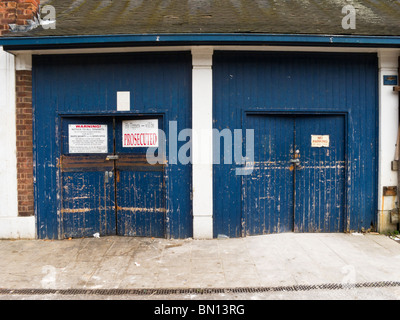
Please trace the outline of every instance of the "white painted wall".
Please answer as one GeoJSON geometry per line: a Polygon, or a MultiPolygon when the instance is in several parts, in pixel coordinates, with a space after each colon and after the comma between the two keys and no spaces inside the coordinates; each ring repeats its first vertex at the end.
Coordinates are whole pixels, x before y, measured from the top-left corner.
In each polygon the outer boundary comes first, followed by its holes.
{"type": "Polygon", "coordinates": [[[15,59],[13,55],[5,52],[0,45],[0,108],[2,121],[0,121],[0,219],[0,239],[35,238],[35,217],[18,217],[17,172],[16,149],[16,118],[15,73],[15,59]]]}
{"type": "Polygon", "coordinates": [[[391,196],[383,196],[383,186],[397,186],[397,172],[391,171],[391,163],[394,159],[396,146],[399,123],[399,94],[393,91],[393,86],[385,86],[383,83],[383,75],[398,75],[398,60],[400,55],[400,51],[380,49],[378,52],[379,62],[379,114],[380,116],[379,123],[380,130],[379,135],[379,167],[378,190],[378,229],[381,233],[391,229],[396,229],[398,225],[391,225],[389,211],[396,207],[396,203],[397,197],[391,196]]]}

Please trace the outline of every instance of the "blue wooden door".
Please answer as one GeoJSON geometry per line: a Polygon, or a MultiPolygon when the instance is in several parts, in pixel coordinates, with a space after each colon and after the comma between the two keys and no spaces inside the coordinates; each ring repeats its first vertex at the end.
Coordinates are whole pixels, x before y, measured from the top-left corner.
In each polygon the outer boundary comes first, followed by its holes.
{"type": "MultiPolygon", "coordinates": [[[[62,149],[62,197],[61,206],[63,234],[64,238],[75,237],[87,237],[99,232],[99,236],[114,235],[157,237],[165,237],[165,198],[164,161],[158,158],[157,150],[151,156],[147,155],[148,147],[142,146],[150,134],[138,138],[138,145],[128,147],[124,146],[123,127],[124,122],[132,120],[146,122],[146,118],[140,117],[120,118],[115,116],[106,118],[63,118],[62,149]],[[159,161],[153,164],[154,157],[159,161]]],[[[157,130],[162,128],[162,117],[152,117],[157,123],[157,130]]],[[[151,137],[153,143],[156,137],[151,137]]]]}
{"type": "MultiPolygon", "coordinates": [[[[127,236],[158,237],[165,237],[165,220],[166,208],[164,170],[165,167],[161,157],[157,159],[157,164],[151,158],[149,162],[149,157],[158,155],[151,153],[147,154],[148,147],[141,147],[139,143],[143,143],[143,139],[138,142],[139,146],[132,146],[136,143],[130,143],[129,146],[124,146],[123,125],[132,120],[146,124],[146,120],[155,120],[158,125],[158,129],[162,130],[162,117],[152,117],[151,119],[140,117],[131,117],[129,118],[116,119],[116,139],[115,143],[117,159],[116,161],[116,191],[117,213],[117,234],[127,236]]],[[[158,140],[158,145],[164,142],[158,140]]],[[[163,138],[160,134],[159,138],[163,138]]]]}
{"type": "Polygon", "coordinates": [[[299,161],[295,169],[295,223],[294,232],[344,232],[345,200],[345,124],[343,116],[314,116],[312,117],[296,117],[295,122],[295,157],[299,161]]]}
{"type": "Polygon", "coordinates": [[[103,236],[115,234],[115,221],[114,164],[106,159],[107,155],[113,153],[113,121],[108,119],[78,118],[63,118],[62,123],[62,136],[61,179],[61,204],[62,234],[64,238],[75,237],[90,237],[97,233],[103,236]]]}
{"type": "Polygon", "coordinates": [[[255,145],[253,173],[243,177],[243,209],[242,216],[245,235],[253,235],[294,231],[299,232],[344,232],[345,198],[345,129],[343,116],[311,116],[259,115],[246,115],[246,128],[254,130],[255,145]]]}
{"type": "Polygon", "coordinates": [[[252,235],[285,232],[292,231],[293,225],[293,186],[294,180],[293,169],[290,165],[291,154],[290,152],[294,147],[294,119],[289,117],[279,116],[269,116],[249,115],[247,119],[246,125],[248,129],[254,129],[255,144],[254,157],[254,170],[251,175],[243,176],[243,197],[244,201],[243,206],[244,211],[243,216],[246,230],[245,234],[252,235]]]}

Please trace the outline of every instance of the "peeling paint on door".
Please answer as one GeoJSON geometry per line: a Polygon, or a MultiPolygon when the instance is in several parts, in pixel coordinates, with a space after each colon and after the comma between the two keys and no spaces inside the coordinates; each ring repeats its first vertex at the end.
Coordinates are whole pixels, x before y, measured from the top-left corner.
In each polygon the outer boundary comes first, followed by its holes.
{"type": "Polygon", "coordinates": [[[250,126],[246,122],[249,115],[292,117],[307,115],[318,117],[345,117],[344,124],[340,123],[337,131],[331,133],[311,125],[304,135],[305,142],[311,147],[312,136],[329,136],[329,147],[326,139],[321,140],[320,147],[311,148],[318,153],[308,155],[301,149],[298,157],[293,146],[289,146],[281,156],[277,150],[287,144],[284,134],[295,130],[286,128],[284,121],[272,121],[264,126],[266,141],[255,137],[255,145],[260,144],[258,153],[263,159],[256,159],[253,174],[246,177],[238,177],[234,175],[233,165],[214,165],[214,235],[224,234],[234,238],[241,235],[291,231],[295,230],[289,217],[293,215],[293,188],[295,193],[297,212],[298,232],[323,232],[330,229],[336,232],[367,229],[376,224],[378,151],[377,60],[376,54],[292,53],[252,52],[234,52],[220,51],[214,53],[213,71],[214,75],[213,90],[214,95],[213,118],[214,127],[220,131],[226,128],[258,129],[256,121],[250,126]],[[331,146],[337,134],[344,134],[344,157],[338,155],[331,146]],[[245,205],[253,209],[246,212],[253,215],[252,221],[242,216],[245,205]]]}

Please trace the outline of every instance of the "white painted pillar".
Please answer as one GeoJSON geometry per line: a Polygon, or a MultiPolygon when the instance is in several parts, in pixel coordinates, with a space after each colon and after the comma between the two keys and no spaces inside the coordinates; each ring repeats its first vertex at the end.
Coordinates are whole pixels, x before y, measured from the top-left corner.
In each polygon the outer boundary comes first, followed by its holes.
{"type": "Polygon", "coordinates": [[[0,144],[1,148],[0,157],[0,218],[18,216],[17,187],[16,152],[16,100],[15,77],[15,61],[14,56],[3,51],[2,47],[0,47],[0,108],[3,121],[0,121],[0,144]]]}
{"type": "Polygon", "coordinates": [[[35,238],[35,217],[18,217],[18,203],[17,170],[16,145],[16,73],[16,67],[19,63],[12,54],[6,53],[0,45],[0,107],[2,118],[0,122],[0,182],[0,239],[4,239],[35,238]]]}
{"type": "Polygon", "coordinates": [[[394,161],[399,123],[399,95],[393,91],[393,85],[384,85],[384,76],[391,75],[398,75],[398,60],[400,55],[400,51],[380,49],[378,52],[379,62],[379,129],[379,167],[378,190],[378,231],[383,232],[390,230],[396,229],[397,225],[390,225],[390,210],[396,207],[397,197],[391,196],[383,196],[383,187],[388,186],[397,186],[397,172],[391,171],[391,162],[394,161]]]}
{"type": "Polygon", "coordinates": [[[192,83],[192,161],[193,207],[193,237],[197,239],[213,239],[213,140],[212,135],[213,121],[212,106],[213,108],[212,71],[212,63],[213,47],[192,47],[193,68],[192,83]]]}
{"type": "Polygon", "coordinates": [[[32,55],[30,54],[20,54],[16,56],[15,63],[16,64],[15,69],[18,71],[32,71],[32,55]]]}

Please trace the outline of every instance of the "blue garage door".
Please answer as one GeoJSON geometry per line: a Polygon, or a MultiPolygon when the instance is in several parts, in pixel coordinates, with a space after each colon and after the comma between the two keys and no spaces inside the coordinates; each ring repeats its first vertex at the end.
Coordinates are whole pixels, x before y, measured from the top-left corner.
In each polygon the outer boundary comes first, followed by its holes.
{"type": "MultiPolygon", "coordinates": [[[[163,129],[166,137],[172,137],[182,130],[191,127],[191,90],[192,64],[190,52],[171,52],[167,53],[150,53],[47,55],[33,57],[34,154],[35,172],[35,199],[37,219],[37,233],[39,238],[57,239],[72,236],[91,236],[95,233],[176,238],[192,237],[191,172],[191,166],[179,163],[174,153],[167,154],[165,166],[150,166],[144,158],[147,148],[129,148],[122,145],[122,122],[140,119],[158,119],[159,127],[163,129]],[[68,126],[70,125],[93,125],[99,128],[99,136],[89,130],[82,136],[87,143],[92,139],[98,143],[96,148],[82,148],[76,138],[73,153],[69,153],[68,138],[68,126]],[[117,111],[117,92],[130,92],[130,109],[125,111],[117,111]],[[108,155],[115,156],[106,160],[108,155]]],[[[188,141],[178,141],[176,146],[178,151],[188,141]]]]}
{"type": "MultiPolygon", "coordinates": [[[[215,164],[213,169],[214,189],[214,237],[223,234],[233,238],[253,234],[293,231],[298,232],[346,232],[366,230],[376,228],[378,147],[378,72],[376,54],[229,52],[220,51],[214,53],[213,72],[213,123],[216,130],[254,129],[255,169],[251,176],[238,175],[236,169],[244,165],[238,162],[215,164]],[[329,145],[324,144],[329,137],[329,145]]],[[[247,157],[246,150],[243,145],[243,157],[247,157]]],[[[224,153],[222,142],[220,154],[224,153]]]]}
{"type": "Polygon", "coordinates": [[[344,231],[345,197],[345,143],[344,116],[295,116],[259,115],[255,114],[246,116],[246,128],[254,130],[255,145],[254,160],[254,169],[251,175],[243,176],[243,223],[246,235],[253,235],[270,233],[294,231],[299,232],[340,232],[344,231]]]}

